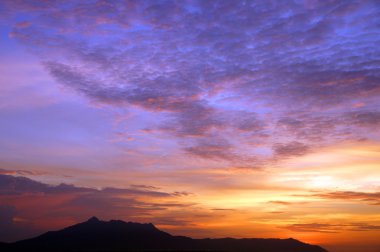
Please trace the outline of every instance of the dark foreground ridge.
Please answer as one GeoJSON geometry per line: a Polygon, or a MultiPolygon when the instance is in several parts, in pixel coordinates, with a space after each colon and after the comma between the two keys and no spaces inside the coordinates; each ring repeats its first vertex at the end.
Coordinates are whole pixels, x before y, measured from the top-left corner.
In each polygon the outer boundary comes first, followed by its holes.
{"type": "Polygon", "coordinates": [[[37,237],[8,244],[0,243],[0,251],[64,251],[68,251],[72,252],[77,251],[170,251],[207,251],[248,252],[326,252],[326,250],[318,246],[303,243],[294,239],[259,239],[255,238],[245,239],[235,239],[231,238],[215,239],[193,239],[188,237],[178,236],[173,236],[156,228],[153,224],[144,224],[120,221],[121,220],[101,221],[95,217],[91,217],[88,221],[74,225],[58,231],[51,231],[37,237]]]}

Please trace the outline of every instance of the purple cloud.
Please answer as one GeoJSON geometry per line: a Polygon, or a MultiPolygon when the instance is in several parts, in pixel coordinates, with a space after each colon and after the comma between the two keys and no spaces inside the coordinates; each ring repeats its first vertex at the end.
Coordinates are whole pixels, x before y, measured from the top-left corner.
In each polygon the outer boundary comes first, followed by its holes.
{"type": "Polygon", "coordinates": [[[93,101],[124,108],[134,106],[160,115],[165,119],[158,123],[157,129],[174,136],[183,147],[185,153],[203,158],[235,160],[239,156],[249,156],[256,160],[261,155],[254,149],[263,143],[268,147],[274,145],[273,134],[291,144],[276,145],[273,150],[276,158],[304,154],[316,147],[314,143],[317,138],[321,145],[344,139],[354,140],[365,137],[366,133],[355,129],[359,127],[369,127],[377,122],[376,118],[379,111],[375,108],[368,112],[368,108],[379,107],[376,98],[380,92],[380,77],[378,67],[380,52],[376,46],[380,41],[378,27],[380,12],[376,1],[363,1],[359,4],[353,1],[306,2],[250,1],[246,2],[198,1],[179,3],[171,1],[159,2],[150,1],[108,2],[89,1],[84,3],[52,1],[48,3],[15,1],[4,1],[3,7],[12,21],[12,11],[25,14],[25,21],[15,22],[11,36],[37,53],[43,59],[46,69],[63,85],[87,97],[93,101]],[[238,151],[241,138],[253,151],[243,155],[238,151]],[[353,101],[365,105],[355,108],[353,101]],[[347,120],[351,120],[353,124],[347,126],[347,120]]]}
{"type": "Polygon", "coordinates": [[[162,197],[171,197],[179,194],[179,192],[169,193],[158,191],[156,187],[150,186],[139,187],[133,186],[130,188],[120,188],[106,187],[99,190],[91,188],[83,187],[79,187],[72,185],[65,184],[61,184],[54,186],[35,181],[31,179],[24,177],[17,177],[8,175],[4,175],[0,174],[0,193],[3,195],[11,194],[17,195],[21,195],[25,193],[46,193],[50,194],[71,193],[80,193],[101,194],[112,195],[116,196],[120,195],[139,196],[162,197]]]}
{"type": "Polygon", "coordinates": [[[305,154],[309,151],[309,146],[299,142],[290,142],[292,143],[281,144],[277,144],[274,146],[274,150],[275,154],[281,157],[297,156],[301,156],[305,154]]]}
{"type": "MultiPolygon", "coordinates": [[[[101,189],[97,189],[64,184],[56,185],[51,185],[39,182],[23,177],[17,177],[6,175],[0,175],[0,201],[3,203],[0,206],[0,223],[6,231],[2,236],[2,241],[6,241],[21,239],[31,235],[35,235],[47,229],[43,225],[49,218],[53,218],[53,224],[57,225],[57,220],[61,219],[68,220],[79,220],[92,215],[103,216],[110,218],[117,215],[119,218],[154,221],[161,224],[160,213],[163,211],[170,216],[171,211],[173,211],[173,215],[171,219],[174,224],[177,217],[176,209],[182,209],[182,212],[189,210],[196,204],[189,202],[180,202],[178,197],[185,197],[192,194],[188,192],[181,192],[177,191],[170,193],[158,191],[156,187],[147,185],[133,186],[130,188],[117,188],[109,187],[101,189]],[[44,208],[40,209],[42,203],[44,208]]],[[[163,222],[170,218],[165,216],[163,222]]]]}

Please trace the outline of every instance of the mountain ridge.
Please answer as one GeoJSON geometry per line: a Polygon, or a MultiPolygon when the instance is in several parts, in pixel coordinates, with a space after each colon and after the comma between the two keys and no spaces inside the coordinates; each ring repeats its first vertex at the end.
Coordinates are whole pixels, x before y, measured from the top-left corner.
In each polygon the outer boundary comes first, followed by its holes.
{"type": "Polygon", "coordinates": [[[231,238],[213,238],[195,239],[184,236],[174,236],[158,229],[151,223],[144,223],[126,222],[119,220],[102,221],[96,217],[92,217],[86,221],[76,224],[57,231],[50,231],[33,238],[23,240],[12,243],[0,244],[0,249],[5,247],[7,251],[68,251],[72,252],[77,251],[177,251],[215,251],[238,252],[248,251],[249,252],[327,252],[327,250],[315,245],[306,244],[292,238],[284,239],[243,238],[239,239],[231,238]]]}

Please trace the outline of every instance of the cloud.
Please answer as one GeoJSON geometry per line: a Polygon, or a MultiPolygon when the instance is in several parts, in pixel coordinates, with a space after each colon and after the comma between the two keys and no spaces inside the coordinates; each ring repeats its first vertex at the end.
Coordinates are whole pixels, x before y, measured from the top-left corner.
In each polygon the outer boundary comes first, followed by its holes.
{"type": "Polygon", "coordinates": [[[368,133],[357,128],[370,127],[377,123],[378,103],[376,99],[380,92],[380,76],[377,68],[380,52],[376,46],[380,41],[378,33],[379,9],[374,1],[362,1],[359,5],[351,1],[341,2],[337,1],[308,3],[296,1],[285,2],[222,2],[192,1],[187,3],[142,1],[136,2],[98,2],[78,3],[74,1],[63,4],[52,2],[40,4],[35,2],[3,1],[8,14],[5,18],[14,23],[12,37],[34,51],[44,60],[46,68],[59,83],[95,102],[123,108],[136,106],[162,118],[154,128],[171,135],[182,146],[184,153],[207,159],[218,159],[233,162],[246,155],[257,160],[256,146],[272,146],[277,160],[307,154],[309,149],[344,139],[356,139],[365,137],[368,133]],[[28,18],[22,26],[12,13],[28,13],[28,18]],[[243,147],[252,149],[252,153],[240,153],[243,147]],[[358,108],[357,103],[365,104],[358,108]],[[348,125],[347,120],[354,122],[348,125]]]}
{"type": "Polygon", "coordinates": [[[311,223],[305,223],[301,224],[293,224],[282,227],[284,228],[294,232],[309,232],[328,233],[337,233],[337,228],[340,228],[340,226],[331,225],[331,224],[311,223]]]}
{"type": "Polygon", "coordinates": [[[140,189],[156,190],[158,190],[161,188],[153,186],[149,185],[145,185],[139,184],[138,185],[132,184],[134,185],[130,185],[130,187],[140,189]]]}
{"type": "Polygon", "coordinates": [[[234,211],[237,209],[229,208],[213,208],[210,210],[217,211],[234,211]]]}
{"type": "Polygon", "coordinates": [[[228,160],[235,159],[238,157],[232,153],[231,152],[232,147],[229,143],[229,142],[223,139],[220,139],[212,138],[210,139],[202,139],[195,142],[197,143],[193,146],[185,148],[185,151],[190,154],[196,156],[209,159],[223,159],[228,160]]]}
{"type": "Polygon", "coordinates": [[[30,23],[26,21],[22,21],[24,22],[19,22],[15,24],[15,27],[18,28],[26,28],[30,26],[30,23]]]}
{"type": "Polygon", "coordinates": [[[121,195],[124,196],[140,196],[163,197],[169,197],[174,195],[178,195],[178,191],[172,194],[154,190],[155,187],[146,186],[142,188],[141,187],[123,188],[119,188],[107,187],[100,189],[96,189],[84,187],[79,187],[72,185],[65,184],[61,184],[54,186],[35,181],[31,179],[24,177],[18,177],[0,174],[0,192],[2,195],[11,194],[15,195],[27,193],[45,193],[49,194],[72,193],[88,193],[103,194],[113,196],[121,195]]]}
{"type": "Polygon", "coordinates": [[[364,202],[371,205],[380,205],[380,192],[366,192],[346,191],[337,191],[333,192],[323,192],[314,194],[311,196],[327,199],[339,200],[343,200],[348,201],[346,200],[364,202]]]}
{"type": "Polygon", "coordinates": [[[50,229],[57,229],[74,223],[95,215],[106,219],[110,219],[117,215],[119,219],[154,222],[160,223],[161,219],[161,212],[165,212],[168,216],[163,217],[166,221],[172,212],[172,216],[173,224],[178,217],[177,210],[189,214],[188,211],[192,211],[196,204],[189,201],[184,202],[178,200],[179,196],[186,197],[192,194],[188,192],[181,192],[177,191],[170,193],[159,191],[154,186],[142,185],[136,186],[129,188],[116,188],[108,187],[101,189],[97,189],[64,184],[56,185],[50,185],[32,180],[24,177],[17,177],[6,175],[0,175],[0,201],[3,203],[0,207],[0,224],[8,229],[7,235],[2,236],[2,241],[12,241],[34,235],[50,229]]]}
{"type": "Polygon", "coordinates": [[[13,218],[15,214],[15,209],[13,206],[5,205],[0,205],[0,224],[2,228],[1,228],[0,232],[0,236],[1,236],[3,240],[6,240],[10,238],[10,237],[13,233],[13,218]]]}
{"type": "Polygon", "coordinates": [[[18,212],[14,206],[10,205],[6,205],[0,204],[0,223],[1,227],[0,232],[1,241],[11,241],[23,237],[27,237],[34,234],[36,231],[34,227],[25,225],[23,219],[17,217],[18,212]]]}
{"type": "Polygon", "coordinates": [[[286,132],[286,135],[295,137],[298,141],[302,140],[309,143],[322,142],[327,139],[337,138],[337,134],[339,134],[339,129],[337,128],[343,124],[343,123],[340,117],[333,116],[327,115],[317,115],[307,112],[293,112],[287,116],[279,118],[276,124],[276,128],[281,132],[286,132]]]}
{"type": "Polygon", "coordinates": [[[284,144],[277,144],[273,146],[274,151],[277,156],[287,157],[296,156],[300,156],[304,155],[309,152],[310,147],[302,143],[294,141],[295,142],[292,142],[284,144]]]}
{"type": "Polygon", "coordinates": [[[181,196],[179,197],[184,196],[188,196],[193,194],[193,193],[185,191],[177,191],[172,194],[175,196],[181,196]]]}
{"type": "Polygon", "coordinates": [[[378,127],[380,124],[380,112],[378,111],[360,111],[356,112],[351,112],[346,114],[347,119],[349,122],[362,127],[378,127]]]}
{"type": "Polygon", "coordinates": [[[17,177],[5,175],[0,175],[0,193],[3,195],[18,195],[28,193],[49,193],[56,194],[60,193],[81,192],[91,192],[95,190],[95,189],[76,187],[72,185],[62,184],[56,186],[52,186],[32,180],[28,178],[24,177],[17,177]]]}
{"type": "MultiPolygon", "coordinates": [[[[12,220],[14,216],[15,212],[15,208],[11,206],[5,205],[0,205],[0,221],[2,228],[3,226],[2,230],[6,232],[7,228],[8,230],[12,224],[12,220]]],[[[3,233],[2,235],[4,235],[3,233]]]]}
{"type": "Polygon", "coordinates": [[[266,203],[274,204],[285,205],[289,205],[293,204],[293,202],[281,201],[270,201],[266,203]]]}
{"type": "Polygon", "coordinates": [[[0,176],[1,174],[6,175],[17,175],[26,176],[41,175],[46,173],[44,172],[37,171],[25,170],[9,170],[0,168],[0,176]]]}
{"type": "Polygon", "coordinates": [[[276,214],[283,214],[286,212],[280,211],[272,211],[267,213],[276,214]]]}
{"type": "Polygon", "coordinates": [[[316,223],[295,223],[297,224],[292,224],[281,227],[284,228],[294,232],[306,232],[329,233],[338,233],[344,231],[369,231],[380,230],[380,226],[376,225],[372,225],[364,223],[360,223],[338,224],[316,223]]]}

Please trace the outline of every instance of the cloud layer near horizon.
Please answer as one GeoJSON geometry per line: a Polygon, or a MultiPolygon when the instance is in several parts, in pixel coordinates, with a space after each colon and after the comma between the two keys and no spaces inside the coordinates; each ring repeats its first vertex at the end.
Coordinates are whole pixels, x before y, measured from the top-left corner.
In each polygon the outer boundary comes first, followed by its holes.
{"type": "MultiPolygon", "coordinates": [[[[130,188],[116,188],[110,187],[99,189],[64,184],[56,185],[50,185],[35,181],[25,177],[18,177],[0,174],[0,226],[5,227],[0,230],[1,241],[13,241],[26,238],[49,230],[63,227],[84,220],[90,216],[95,215],[103,218],[112,219],[115,215],[122,219],[128,220],[132,219],[137,220],[154,220],[158,224],[165,223],[166,217],[159,218],[161,212],[165,212],[169,213],[178,208],[191,210],[193,203],[186,203],[179,199],[188,195],[186,192],[178,192],[168,193],[160,191],[155,187],[144,185],[131,185],[130,188]]],[[[170,220],[175,223],[178,216],[171,216],[170,220]]]]}
{"type": "MultiPolygon", "coordinates": [[[[128,188],[116,188],[110,187],[98,189],[65,184],[50,185],[26,178],[0,174],[0,226],[5,227],[0,230],[1,241],[13,241],[30,237],[51,230],[62,228],[85,220],[94,215],[104,219],[112,219],[116,218],[128,221],[152,222],[173,232],[181,231],[188,235],[189,229],[197,227],[199,232],[197,237],[214,233],[219,236],[224,233],[217,233],[211,224],[206,230],[202,230],[202,224],[211,223],[220,218],[227,219],[241,215],[245,220],[248,213],[237,208],[215,208],[207,209],[204,204],[194,202],[195,198],[183,200],[192,193],[184,192],[177,192],[167,193],[154,186],[146,185],[132,185],[128,188]]],[[[275,228],[290,230],[296,233],[339,233],[347,231],[353,232],[374,231],[380,230],[380,226],[360,221],[342,224],[334,220],[323,223],[298,223],[300,215],[293,219],[293,214],[286,214],[287,208],[291,206],[298,206],[313,205],[312,201],[299,202],[295,201],[282,201],[275,200],[264,203],[257,213],[262,212],[262,219],[272,215],[272,219],[285,223],[275,228]],[[273,211],[265,213],[265,204],[277,205],[283,211],[273,211]]],[[[353,201],[361,200],[371,203],[379,200],[379,192],[374,193],[356,192],[338,192],[334,192],[306,195],[305,199],[316,197],[353,201]]],[[[263,223],[257,222],[258,227],[263,228],[263,223]]],[[[243,228],[247,228],[245,223],[239,223],[243,228]]]]}

